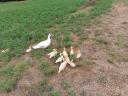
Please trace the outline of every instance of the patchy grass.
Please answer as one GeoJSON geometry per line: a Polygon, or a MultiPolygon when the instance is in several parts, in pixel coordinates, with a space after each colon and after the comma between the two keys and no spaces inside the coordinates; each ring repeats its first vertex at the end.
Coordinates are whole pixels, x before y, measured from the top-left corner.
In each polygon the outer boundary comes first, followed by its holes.
{"type": "Polygon", "coordinates": [[[0,92],[4,91],[8,92],[12,90],[15,86],[17,82],[17,79],[18,81],[20,77],[24,71],[27,67],[27,63],[25,62],[21,62],[21,63],[16,64],[18,65],[14,65],[16,66],[8,64],[1,68],[0,69],[0,79],[1,77],[0,84],[0,92]]]}
{"type": "Polygon", "coordinates": [[[16,83],[16,81],[14,80],[0,80],[0,92],[4,91],[9,92],[13,89],[16,83]]]}
{"type": "Polygon", "coordinates": [[[61,96],[58,94],[60,93],[56,91],[52,86],[48,84],[47,80],[42,80],[39,85],[39,91],[40,89],[41,96],[46,96],[47,93],[48,95],[49,96],[61,96]]]}
{"type": "Polygon", "coordinates": [[[66,91],[67,95],[68,96],[76,96],[76,94],[74,90],[71,86],[68,81],[64,80],[61,82],[61,84],[62,88],[66,91]]]}
{"type": "Polygon", "coordinates": [[[39,69],[43,72],[45,76],[49,76],[54,74],[55,73],[55,69],[49,64],[51,63],[47,61],[43,61],[39,66],[39,69]]]}

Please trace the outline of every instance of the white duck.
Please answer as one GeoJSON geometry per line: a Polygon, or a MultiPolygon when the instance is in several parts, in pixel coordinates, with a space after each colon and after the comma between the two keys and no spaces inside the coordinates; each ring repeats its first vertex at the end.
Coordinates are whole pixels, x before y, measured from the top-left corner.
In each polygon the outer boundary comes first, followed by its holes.
{"type": "Polygon", "coordinates": [[[62,62],[64,58],[62,54],[63,53],[60,53],[60,57],[57,59],[55,63],[57,63],[62,62]]]}
{"type": "Polygon", "coordinates": [[[72,46],[71,45],[70,55],[74,55],[74,51],[72,46]]]}
{"type": "Polygon", "coordinates": [[[67,64],[67,61],[66,60],[62,62],[59,68],[58,74],[59,73],[65,69],[67,64]]]}
{"type": "Polygon", "coordinates": [[[80,59],[82,55],[80,49],[79,51],[78,49],[76,58],[79,59],[80,59]]]}
{"type": "Polygon", "coordinates": [[[53,36],[53,35],[49,33],[47,40],[41,42],[34,46],[33,45],[33,49],[46,48],[49,46],[50,46],[51,42],[51,36],[53,36]]]}
{"type": "Polygon", "coordinates": [[[65,58],[69,57],[68,56],[68,54],[65,48],[63,48],[63,52],[62,53],[65,58]]]}
{"type": "Polygon", "coordinates": [[[74,63],[72,59],[69,63],[69,60],[67,63],[72,67],[76,67],[75,63],[74,63]]]}
{"type": "Polygon", "coordinates": [[[53,51],[48,54],[49,58],[54,58],[52,57],[56,56],[57,52],[57,49],[53,49],[53,51]]]}
{"type": "Polygon", "coordinates": [[[32,49],[31,45],[25,52],[27,53],[31,51],[32,49]]]}

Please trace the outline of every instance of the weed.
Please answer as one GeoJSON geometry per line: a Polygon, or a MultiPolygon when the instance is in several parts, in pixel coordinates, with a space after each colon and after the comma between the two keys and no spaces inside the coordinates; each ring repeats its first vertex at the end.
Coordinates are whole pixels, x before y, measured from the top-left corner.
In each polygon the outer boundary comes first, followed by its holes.
{"type": "Polygon", "coordinates": [[[87,94],[85,90],[83,90],[80,92],[80,96],[87,96],[87,94]]]}
{"type": "Polygon", "coordinates": [[[27,67],[27,63],[25,62],[21,62],[16,65],[15,66],[13,65],[8,64],[1,68],[0,69],[0,73],[2,80],[0,82],[0,91],[4,91],[8,92],[12,90],[15,86],[17,82],[17,81],[20,77],[24,71],[27,67]]]}
{"type": "Polygon", "coordinates": [[[16,83],[16,81],[15,80],[11,80],[7,79],[9,80],[0,80],[0,92],[3,91],[9,92],[10,91],[13,89],[16,83]]]}
{"type": "Polygon", "coordinates": [[[39,66],[40,70],[45,74],[43,75],[49,76],[54,74],[55,73],[55,69],[49,64],[51,63],[47,61],[43,61],[39,66]]]}
{"type": "Polygon", "coordinates": [[[101,37],[97,36],[94,40],[99,44],[107,45],[109,43],[101,37]]]}
{"type": "Polygon", "coordinates": [[[94,64],[94,62],[92,60],[88,59],[87,58],[84,62],[86,63],[84,64],[91,65],[89,64],[94,64]]]}
{"type": "Polygon", "coordinates": [[[48,93],[48,96],[61,96],[58,94],[60,93],[56,91],[52,86],[48,84],[47,80],[42,80],[39,85],[39,89],[42,95],[43,96],[45,96],[45,93],[48,93]]]}
{"type": "Polygon", "coordinates": [[[68,96],[76,96],[76,94],[73,89],[69,89],[68,92],[68,96]]]}

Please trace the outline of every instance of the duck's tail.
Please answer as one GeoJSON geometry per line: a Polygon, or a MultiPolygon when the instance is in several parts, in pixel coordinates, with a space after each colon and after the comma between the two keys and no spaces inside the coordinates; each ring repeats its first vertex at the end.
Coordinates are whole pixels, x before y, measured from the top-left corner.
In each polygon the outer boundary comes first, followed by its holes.
{"type": "Polygon", "coordinates": [[[38,46],[33,46],[32,48],[34,49],[38,49],[40,47],[38,46]]]}

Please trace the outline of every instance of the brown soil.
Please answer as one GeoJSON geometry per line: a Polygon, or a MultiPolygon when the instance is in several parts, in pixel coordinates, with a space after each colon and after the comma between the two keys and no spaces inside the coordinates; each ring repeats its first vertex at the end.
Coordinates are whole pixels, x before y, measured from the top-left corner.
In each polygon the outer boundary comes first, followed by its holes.
{"type": "Polygon", "coordinates": [[[75,69],[73,69],[67,68],[67,70],[60,74],[52,77],[48,80],[60,93],[61,91],[61,96],[66,96],[67,92],[67,91],[63,89],[61,84],[63,80],[69,82],[70,85],[76,94],[76,96],[81,96],[79,95],[83,93],[85,95],[80,95],[83,96],[128,96],[128,26],[128,7],[122,4],[117,4],[119,5],[115,5],[111,11],[100,17],[101,18],[100,20],[96,20],[96,22],[87,29],[85,29],[85,35],[88,35],[88,38],[85,42],[84,40],[82,46],[81,44],[81,48],[83,55],[83,59],[91,60],[91,61],[95,63],[89,66],[85,66],[86,64],[87,63],[80,62],[83,66],[75,69]],[[101,42],[97,43],[96,37],[99,36],[103,39],[100,40],[107,42],[107,44],[101,42]],[[115,57],[111,57],[110,53],[114,53],[115,57]],[[110,59],[114,60],[111,64],[108,60],[110,59]]]}
{"type": "MultiPolygon", "coordinates": [[[[59,96],[70,96],[68,95],[67,95],[71,88],[76,94],[76,96],[128,96],[128,7],[123,4],[118,4],[113,7],[111,11],[103,15],[94,22],[93,25],[89,26],[88,29],[85,29],[85,36],[88,36],[88,39],[82,42],[82,44],[80,48],[83,56],[81,61],[76,62],[82,66],[78,67],[77,67],[73,69],[69,67],[67,67],[65,71],[59,74],[57,74],[48,78],[49,84],[51,84],[55,89],[55,90],[59,91],[61,95],[59,96]],[[63,88],[64,83],[63,81],[69,82],[68,83],[70,87],[66,88],[67,89],[63,88]],[[89,61],[94,63],[88,63],[89,61]],[[96,38],[101,38],[103,39],[98,39],[96,38]]],[[[0,96],[39,96],[39,93],[36,87],[40,81],[40,80],[44,78],[42,76],[35,65],[33,65],[39,63],[27,56],[23,58],[26,60],[31,64],[32,64],[30,68],[24,73],[22,77],[19,81],[15,90],[14,90],[8,94],[0,94],[0,96]]],[[[74,35],[72,35],[73,38],[78,38],[74,35]]]]}

